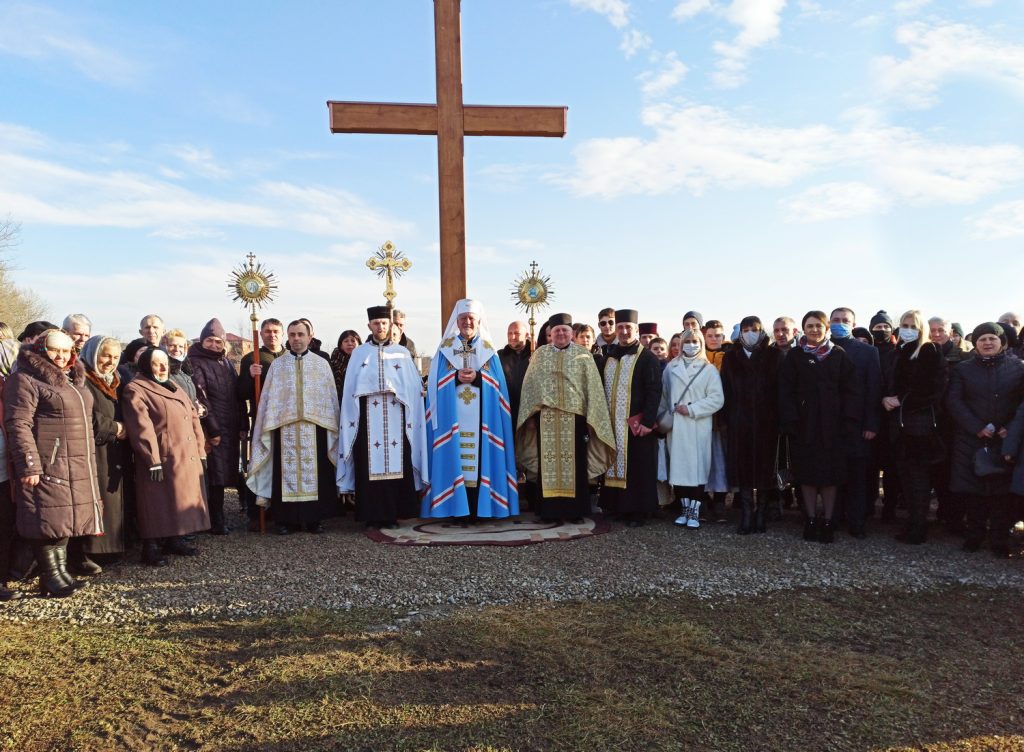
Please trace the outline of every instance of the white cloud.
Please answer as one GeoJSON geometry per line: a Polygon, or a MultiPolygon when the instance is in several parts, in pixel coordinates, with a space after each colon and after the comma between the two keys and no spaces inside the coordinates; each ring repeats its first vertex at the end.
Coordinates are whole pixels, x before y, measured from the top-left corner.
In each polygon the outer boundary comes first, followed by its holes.
{"type": "Polygon", "coordinates": [[[786,0],[733,0],[724,11],[725,18],[732,24],[741,29],[732,42],[716,42],[712,47],[719,56],[715,72],[712,77],[716,84],[724,88],[734,88],[742,84],[746,79],[746,68],[751,53],[756,49],[776,39],[780,32],[781,14],[786,5],[786,0]]]}
{"type": "Polygon", "coordinates": [[[968,219],[973,228],[973,235],[979,239],[988,240],[999,240],[1024,236],[1024,200],[1018,200],[998,204],[986,212],[968,219]]]}
{"type": "Polygon", "coordinates": [[[659,64],[659,68],[654,71],[648,71],[641,74],[638,79],[642,82],[642,92],[649,97],[657,97],[664,96],[683,79],[688,71],[687,66],[679,60],[675,52],[670,52],[665,55],[656,55],[656,60],[659,64]]]}
{"type": "Polygon", "coordinates": [[[916,13],[933,2],[933,0],[902,0],[894,5],[894,10],[898,13],[909,15],[916,13]]]}
{"type": "Polygon", "coordinates": [[[40,133],[30,128],[14,124],[0,122],[0,149],[11,148],[20,150],[27,149],[40,149],[46,147],[47,139],[40,133]]]}
{"type": "Polygon", "coordinates": [[[709,0],[681,0],[673,9],[671,15],[677,21],[684,22],[692,18],[701,13],[712,9],[713,3],[709,0]]]}
{"type": "Polygon", "coordinates": [[[631,58],[638,52],[651,46],[652,40],[650,36],[636,29],[628,29],[623,34],[622,41],[619,48],[624,52],[626,58],[631,58]]]}
{"type": "Polygon", "coordinates": [[[840,169],[867,172],[863,181],[874,193],[858,188],[858,181],[831,182],[803,193],[791,207],[801,217],[834,214],[844,197],[863,211],[883,208],[889,200],[918,205],[967,205],[1024,179],[1024,148],[1009,144],[983,146],[942,143],[930,140],[912,129],[895,127],[863,114],[845,132],[823,125],[796,127],[766,126],[745,121],[724,110],[710,106],[658,104],[644,109],[643,122],[655,132],[650,140],[633,137],[591,139],[575,149],[576,167],[574,174],[561,180],[578,195],[608,198],[633,194],[657,195],[683,189],[698,196],[711,187],[738,188],[786,188],[801,179],[840,169]],[[812,199],[822,204],[820,209],[810,208],[812,199]]]}
{"type": "Polygon", "coordinates": [[[262,182],[251,189],[246,184],[240,192],[248,198],[230,201],[199,193],[159,178],[135,172],[119,171],[92,172],[7,151],[0,151],[0,206],[20,221],[62,226],[105,227],[141,230],[155,236],[178,239],[220,236],[223,229],[229,227],[285,229],[307,235],[362,239],[409,231],[410,224],[373,209],[352,194],[336,188],[297,186],[284,182],[262,182]]]}
{"type": "Polygon", "coordinates": [[[82,21],[48,8],[19,3],[0,6],[0,53],[37,61],[57,60],[68,64],[89,78],[102,83],[118,86],[130,85],[137,80],[143,68],[140,64],[111,49],[110,43],[93,41],[80,32],[82,21]]]}
{"type": "Polygon", "coordinates": [[[598,13],[606,17],[615,28],[625,28],[629,23],[629,3],[625,0],[568,0],[572,6],[598,13]]]}
{"type": "Polygon", "coordinates": [[[231,173],[228,169],[217,163],[209,149],[198,147],[188,144],[170,147],[170,152],[188,166],[191,171],[203,177],[215,180],[221,180],[229,177],[231,173]]]}
{"type": "Polygon", "coordinates": [[[961,24],[931,24],[916,22],[899,27],[896,34],[897,41],[909,49],[909,55],[901,59],[886,55],[875,62],[881,92],[892,99],[916,108],[926,108],[938,102],[938,90],[945,81],[958,77],[985,79],[1004,85],[1018,96],[1024,97],[1024,45],[1015,45],[992,38],[977,28],[961,24]]]}
{"type": "Polygon", "coordinates": [[[724,110],[706,105],[673,106],[662,104],[646,107],[643,112],[643,122],[655,131],[655,137],[649,140],[633,137],[591,139],[575,149],[576,172],[567,182],[577,194],[610,197],[627,194],[660,194],[684,188],[697,196],[713,183],[728,186],[784,186],[809,173],[828,160],[837,135],[824,125],[799,128],[762,127],[738,120],[724,110]]]}
{"type": "Polygon", "coordinates": [[[781,202],[786,211],[788,220],[798,222],[813,222],[852,217],[884,211],[891,205],[891,201],[874,187],[861,182],[832,182],[812,187],[796,196],[786,199],[781,202]]]}

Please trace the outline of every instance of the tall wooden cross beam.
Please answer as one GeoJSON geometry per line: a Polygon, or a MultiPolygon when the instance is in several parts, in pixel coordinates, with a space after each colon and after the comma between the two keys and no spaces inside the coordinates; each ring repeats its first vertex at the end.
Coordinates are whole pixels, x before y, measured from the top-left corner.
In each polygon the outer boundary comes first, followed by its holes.
{"type": "Polygon", "coordinates": [[[562,137],[566,134],[567,107],[464,105],[462,98],[460,0],[434,0],[436,76],[437,104],[407,104],[328,101],[331,133],[369,133],[434,135],[438,137],[441,310],[441,327],[459,299],[466,297],[464,170],[464,136],[529,136],[562,137]]]}

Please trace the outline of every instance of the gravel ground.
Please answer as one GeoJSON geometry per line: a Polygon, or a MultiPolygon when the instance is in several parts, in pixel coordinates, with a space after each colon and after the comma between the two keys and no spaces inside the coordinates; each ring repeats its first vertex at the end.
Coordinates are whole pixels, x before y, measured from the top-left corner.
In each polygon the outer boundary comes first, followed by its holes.
{"type": "MultiPolygon", "coordinates": [[[[772,525],[766,535],[737,536],[732,524],[707,524],[698,531],[680,530],[664,519],[633,530],[616,524],[610,533],[580,540],[515,547],[403,547],[372,542],[349,517],[330,521],[324,534],[262,535],[246,532],[241,518],[236,516],[230,537],[199,536],[200,557],[171,557],[172,565],[163,569],[141,566],[135,553],[126,562],[111,566],[70,599],[27,598],[0,606],[0,619],[20,622],[55,618],[72,623],[146,623],[171,618],[236,618],[283,613],[310,607],[341,609],[384,607],[412,615],[456,606],[661,595],[683,593],[705,598],[728,598],[798,587],[865,588],[885,587],[913,591],[956,584],[1024,589],[1024,560],[997,560],[985,552],[966,554],[960,550],[960,540],[940,534],[924,546],[906,546],[893,541],[894,528],[878,525],[867,540],[858,541],[841,532],[832,546],[801,541],[801,525],[792,511],[786,521],[772,525]]],[[[237,503],[230,497],[225,506],[236,511],[237,503]]]]}

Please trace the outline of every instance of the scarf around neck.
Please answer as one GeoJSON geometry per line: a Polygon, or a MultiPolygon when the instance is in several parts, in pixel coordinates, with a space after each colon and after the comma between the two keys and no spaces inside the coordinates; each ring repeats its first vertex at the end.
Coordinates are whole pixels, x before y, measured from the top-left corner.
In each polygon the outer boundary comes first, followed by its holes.
{"type": "Polygon", "coordinates": [[[808,344],[806,335],[800,337],[799,343],[800,347],[806,352],[812,354],[819,363],[828,357],[835,346],[831,338],[826,338],[817,346],[812,346],[808,344]]]}

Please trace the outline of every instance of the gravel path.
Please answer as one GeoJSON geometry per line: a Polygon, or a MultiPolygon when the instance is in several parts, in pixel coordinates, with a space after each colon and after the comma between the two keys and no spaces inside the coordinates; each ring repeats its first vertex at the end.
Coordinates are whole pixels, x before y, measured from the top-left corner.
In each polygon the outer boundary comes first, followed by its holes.
{"type": "MultiPolygon", "coordinates": [[[[410,612],[464,605],[504,604],[534,600],[606,599],[618,596],[649,596],[684,593],[704,598],[743,596],[796,587],[870,588],[882,586],[912,591],[954,584],[1008,587],[1024,591],[1024,560],[997,560],[985,552],[966,554],[959,549],[960,539],[940,535],[924,546],[904,546],[893,541],[891,528],[878,526],[867,540],[857,541],[840,532],[834,545],[803,543],[795,515],[761,535],[736,536],[733,525],[708,524],[698,531],[680,530],[664,519],[634,530],[615,525],[610,533],[586,539],[515,547],[402,547],[371,542],[350,518],[330,521],[325,534],[262,535],[245,532],[241,518],[236,518],[229,537],[199,536],[200,557],[171,559],[172,566],[160,569],[138,565],[135,554],[125,563],[111,566],[80,592],[68,599],[27,598],[0,606],[0,618],[20,622],[56,618],[72,623],[142,623],[178,617],[233,618],[282,613],[310,607],[337,609],[383,607],[410,612]]],[[[225,507],[238,509],[231,498],[225,507]]]]}

